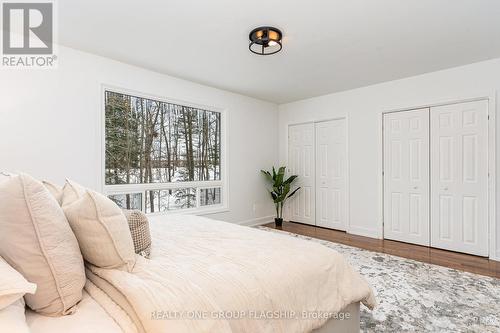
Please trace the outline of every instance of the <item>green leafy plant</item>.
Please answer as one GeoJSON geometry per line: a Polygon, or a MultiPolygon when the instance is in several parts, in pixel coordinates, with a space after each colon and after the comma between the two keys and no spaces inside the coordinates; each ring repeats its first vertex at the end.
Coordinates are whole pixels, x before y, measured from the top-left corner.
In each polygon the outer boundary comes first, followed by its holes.
{"type": "Polygon", "coordinates": [[[272,198],[276,208],[276,214],[278,219],[282,221],[283,213],[283,209],[285,202],[295,194],[301,187],[291,190],[292,183],[297,179],[298,175],[293,175],[285,179],[285,173],[286,167],[282,166],[283,167],[279,167],[278,172],[273,166],[272,173],[268,171],[262,170],[261,171],[266,177],[266,178],[272,185],[272,189],[268,190],[272,198]]]}

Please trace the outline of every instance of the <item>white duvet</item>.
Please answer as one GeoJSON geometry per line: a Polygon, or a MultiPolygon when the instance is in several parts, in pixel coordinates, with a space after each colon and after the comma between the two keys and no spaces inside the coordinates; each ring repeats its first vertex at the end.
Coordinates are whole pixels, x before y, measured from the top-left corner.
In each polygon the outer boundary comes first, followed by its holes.
{"type": "Polygon", "coordinates": [[[322,245],[281,234],[267,232],[201,217],[184,215],[173,215],[150,218],[153,240],[152,260],[139,257],[132,273],[116,270],[91,267],[92,272],[116,288],[130,304],[138,320],[139,331],[150,333],[179,332],[287,332],[308,332],[323,325],[328,319],[328,315],[333,315],[351,303],[359,301],[371,308],[376,304],[371,288],[363,278],[353,270],[339,253],[322,245]]]}

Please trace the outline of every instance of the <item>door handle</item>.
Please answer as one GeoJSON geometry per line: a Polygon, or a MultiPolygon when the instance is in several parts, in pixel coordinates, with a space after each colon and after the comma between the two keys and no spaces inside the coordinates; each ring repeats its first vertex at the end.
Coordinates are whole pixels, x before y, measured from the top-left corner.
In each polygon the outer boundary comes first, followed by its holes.
{"type": "Polygon", "coordinates": [[[418,186],[414,186],[413,189],[416,190],[418,189],[418,186]]]}
{"type": "Polygon", "coordinates": [[[448,191],[449,188],[448,187],[444,187],[443,190],[444,191],[448,191]]]}

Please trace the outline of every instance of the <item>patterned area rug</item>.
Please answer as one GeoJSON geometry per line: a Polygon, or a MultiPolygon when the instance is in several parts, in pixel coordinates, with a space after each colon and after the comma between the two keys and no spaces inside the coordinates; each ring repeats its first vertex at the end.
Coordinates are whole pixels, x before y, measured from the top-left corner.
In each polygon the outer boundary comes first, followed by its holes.
{"type": "Polygon", "coordinates": [[[320,243],[343,254],[352,266],[372,285],[379,304],[375,311],[370,311],[363,306],[361,312],[361,328],[363,332],[500,332],[500,279],[497,279],[420,262],[391,255],[374,252],[331,242],[264,227],[260,227],[263,231],[287,233],[292,236],[320,243]]]}

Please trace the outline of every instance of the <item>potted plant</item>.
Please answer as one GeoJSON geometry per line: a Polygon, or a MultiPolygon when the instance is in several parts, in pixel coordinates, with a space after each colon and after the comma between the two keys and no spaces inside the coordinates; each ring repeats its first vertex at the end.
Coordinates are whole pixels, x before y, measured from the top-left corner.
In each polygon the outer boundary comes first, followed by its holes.
{"type": "Polygon", "coordinates": [[[283,209],[285,202],[297,192],[301,188],[299,187],[291,191],[291,186],[298,176],[297,175],[293,175],[285,179],[285,173],[286,167],[283,166],[278,169],[278,173],[273,166],[272,171],[272,175],[270,171],[260,170],[266,177],[269,182],[272,183],[272,189],[269,191],[274,203],[276,209],[276,213],[275,224],[278,228],[282,226],[283,218],[283,209]]]}

